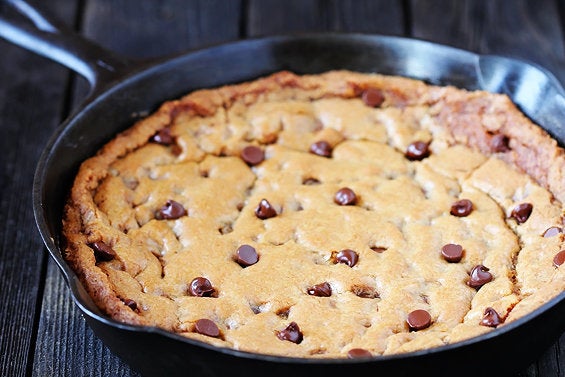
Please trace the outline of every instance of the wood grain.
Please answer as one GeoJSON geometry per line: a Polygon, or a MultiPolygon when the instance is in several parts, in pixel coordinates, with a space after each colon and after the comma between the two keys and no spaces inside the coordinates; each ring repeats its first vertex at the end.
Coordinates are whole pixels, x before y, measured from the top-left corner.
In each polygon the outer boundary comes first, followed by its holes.
{"type": "Polygon", "coordinates": [[[72,300],[68,289],[56,264],[50,260],[48,266],[44,296],[41,304],[43,308],[40,319],[38,336],[34,351],[32,376],[42,377],[49,376],[98,377],[109,376],[141,376],[119,358],[113,354],[95,335],[89,327],[72,300]]]}
{"type": "MultiPolygon", "coordinates": [[[[191,50],[238,39],[242,15],[241,0],[170,0],[166,1],[110,0],[90,0],[86,3],[81,24],[81,33],[107,49],[138,61],[149,60],[153,58],[163,58],[191,50]]],[[[79,79],[73,87],[73,109],[88,92],[87,82],[79,79]]]]}
{"type": "Polygon", "coordinates": [[[413,36],[484,54],[494,54],[522,59],[543,66],[565,83],[565,54],[562,27],[559,17],[558,1],[552,0],[513,0],[510,7],[506,0],[465,0],[454,2],[447,0],[412,0],[410,12],[413,16],[412,25],[413,36]]]}
{"type": "Polygon", "coordinates": [[[239,35],[241,12],[241,0],[224,1],[220,0],[194,0],[148,1],[126,0],[115,1],[111,0],[89,0],[85,9],[82,33],[107,48],[133,58],[143,58],[160,57],[210,45],[237,39],[239,35]]]}
{"type": "MultiPolygon", "coordinates": [[[[0,376],[24,376],[30,365],[29,360],[37,332],[36,326],[42,292],[46,254],[35,224],[31,205],[33,176],[43,145],[60,121],[68,78],[68,71],[56,64],[3,41],[0,41],[0,135],[0,214],[0,251],[0,301],[2,305],[0,312],[0,376]]],[[[64,6],[65,1],[55,0],[52,6],[60,18],[72,17],[76,9],[75,4],[64,6]]]]}
{"type": "Polygon", "coordinates": [[[259,36],[286,33],[293,33],[327,31],[367,32],[391,35],[400,35],[404,33],[405,23],[402,5],[400,1],[376,0],[348,0],[344,1],[334,0],[289,0],[285,1],[271,0],[249,0],[247,15],[248,22],[245,31],[248,36],[259,36]]]}

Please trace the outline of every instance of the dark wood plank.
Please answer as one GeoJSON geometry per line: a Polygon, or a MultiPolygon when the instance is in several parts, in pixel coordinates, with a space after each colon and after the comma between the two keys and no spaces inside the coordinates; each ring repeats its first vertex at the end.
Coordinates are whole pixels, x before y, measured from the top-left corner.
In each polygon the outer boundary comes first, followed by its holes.
{"type": "MultiPolygon", "coordinates": [[[[136,59],[143,59],[169,55],[225,41],[234,40],[240,36],[240,1],[210,1],[206,0],[147,2],[128,0],[113,1],[107,0],[90,0],[85,4],[81,32],[84,36],[111,50],[136,59]]],[[[140,376],[110,351],[96,336],[90,329],[71,299],[64,281],[55,264],[50,261],[46,274],[46,282],[33,365],[33,376],[140,376]]],[[[72,107],[80,103],[86,92],[86,84],[84,80],[78,80],[73,89],[72,107]]]]}
{"type": "Polygon", "coordinates": [[[35,349],[32,377],[52,376],[94,377],[115,376],[133,377],[140,375],[117,357],[97,338],[88,325],[73,302],[65,282],[55,263],[50,260],[48,267],[40,323],[40,328],[35,349]]]}
{"type": "MultiPolygon", "coordinates": [[[[525,0],[513,1],[511,6],[504,0],[489,0],[441,1],[411,0],[411,7],[413,36],[485,54],[493,54],[517,58],[538,64],[550,70],[565,83],[565,64],[564,37],[562,31],[558,3],[552,0],[531,1],[525,0]]],[[[546,350],[539,360],[517,375],[532,377],[536,376],[551,377],[565,375],[565,334],[555,345],[546,350]]]]}
{"type": "MultiPolygon", "coordinates": [[[[68,77],[68,71],[54,63],[0,40],[0,152],[0,230],[0,301],[2,305],[0,312],[0,376],[24,376],[35,338],[35,329],[42,290],[46,255],[34,221],[31,202],[33,175],[44,143],[60,122],[68,77]]],[[[73,19],[76,6],[63,0],[51,1],[51,8],[62,18],[73,19]]]]}
{"type": "Polygon", "coordinates": [[[286,1],[268,0],[250,0],[248,4],[248,20],[246,28],[246,35],[253,37],[267,35],[278,34],[282,32],[289,33],[309,31],[317,31],[328,30],[330,25],[331,2],[322,0],[290,0],[286,1]]]}
{"type": "Polygon", "coordinates": [[[249,0],[248,19],[246,31],[248,36],[257,36],[287,33],[314,32],[323,31],[341,31],[371,33],[392,34],[399,35],[404,32],[404,25],[403,10],[401,2],[395,1],[349,0],[345,1],[331,0],[289,0],[285,1],[271,0],[249,0]]]}
{"type": "Polygon", "coordinates": [[[561,377],[565,376],[565,334],[563,334],[555,345],[546,350],[539,360],[535,363],[537,376],[550,377],[561,377]]]}
{"type": "Polygon", "coordinates": [[[411,10],[413,16],[412,31],[414,37],[425,39],[485,54],[495,54],[523,59],[540,65],[548,69],[565,82],[565,51],[557,1],[553,0],[545,0],[533,1],[525,0],[513,1],[511,6],[504,0],[487,0],[439,1],[413,0],[411,10]]]}
{"type": "MultiPolygon", "coordinates": [[[[141,60],[164,57],[203,47],[237,39],[239,35],[242,15],[241,0],[226,1],[220,0],[171,0],[155,2],[151,1],[123,0],[118,1],[106,0],[89,0],[85,6],[81,32],[85,36],[89,37],[105,48],[136,60],[141,60]]],[[[74,88],[74,106],[86,95],[88,88],[86,81],[79,80],[74,88]]]]}
{"type": "MultiPolygon", "coordinates": [[[[238,39],[242,15],[241,0],[226,1],[218,0],[172,0],[157,2],[141,2],[134,0],[113,1],[109,0],[91,0],[85,5],[83,22],[81,33],[107,49],[139,61],[154,58],[160,58],[207,46],[238,39]]],[[[87,82],[79,79],[73,89],[74,95],[74,108],[88,92],[87,82]]]]}
{"type": "Polygon", "coordinates": [[[239,35],[241,11],[240,1],[204,0],[191,0],[147,1],[125,0],[116,1],[108,0],[92,0],[87,3],[83,28],[84,35],[94,38],[100,45],[134,58],[142,58],[159,57],[226,41],[237,39],[239,35]]]}
{"type": "Polygon", "coordinates": [[[334,8],[334,26],[332,30],[348,32],[373,33],[388,35],[402,35],[406,32],[405,27],[407,19],[405,18],[404,9],[401,1],[391,1],[387,0],[383,1],[367,0],[348,0],[346,1],[336,1],[334,8]]]}

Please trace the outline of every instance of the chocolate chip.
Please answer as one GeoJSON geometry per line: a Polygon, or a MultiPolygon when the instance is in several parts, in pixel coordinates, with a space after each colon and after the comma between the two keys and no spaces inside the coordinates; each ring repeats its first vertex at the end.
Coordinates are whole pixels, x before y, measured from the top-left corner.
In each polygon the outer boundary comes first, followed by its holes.
{"type": "Polygon", "coordinates": [[[116,252],[108,245],[102,241],[97,241],[88,245],[93,249],[95,258],[97,262],[105,261],[109,261],[113,260],[116,256],[116,252]]]}
{"type": "Polygon", "coordinates": [[[257,165],[263,161],[264,161],[265,155],[264,151],[260,148],[256,146],[246,146],[241,152],[241,157],[248,165],[253,166],[257,165]]]}
{"type": "Polygon", "coordinates": [[[155,133],[151,138],[151,141],[159,144],[166,145],[171,145],[174,141],[174,140],[173,136],[172,136],[169,128],[163,128],[155,133]]]}
{"type": "Polygon", "coordinates": [[[499,325],[503,322],[496,310],[490,307],[487,307],[484,312],[483,314],[483,318],[481,320],[480,325],[490,327],[495,327],[499,325]]]}
{"type": "Polygon", "coordinates": [[[490,143],[491,148],[494,153],[498,152],[502,153],[507,152],[510,150],[509,143],[509,139],[506,135],[502,134],[496,134],[492,136],[490,143]]]}
{"type": "Polygon", "coordinates": [[[348,205],[352,205],[356,204],[357,200],[357,197],[354,191],[347,187],[345,187],[340,189],[335,193],[334,200],[335,203],[343,206],[348,205]]]}
{"type": "Polygon", "coordinates": [[[173,200],[168,200],[162,208],[156,212],[155,217],[159,220],[166,220],[177,219],[188,214],[183,205],[173,200]]]}
{"type": "Polygon", "coordinates": [[[328,142],[324,141],[319,141],[312,144],[311,145],[309,150],[310,152],[319,156],[326,157],[331,157],[332,151],[332,147],[328,142]]]}
{"type": "Polygon", "coordinates": [[[465,217],[469,215],[473,210],[474,208],[473,204],[470,200],[466,199],[462,199],[453,203],[450,210],[450,214],[459,217],[465,217]]]}
{"type": "Polygon", "coordinates": [[[284,340],[299,344],[303,341],[303,335],[297,323],[293,321],[284,329],[276,332],[277,337],[281,340],[284,340]]]}
{"type": "Polygon", "coordinates": [[[123,303],[131,309],[131,310],[136,311],[137,309],[137,304],[134,300],[130,299],[121,299],[123,303]]]}
{"type": "Polygon", "coordinates": [[[373,107],[377,107],[381,106],[384,101],[385,98],[381,90],[380,90],[376,88],[368,88],[362,92],[361,97],[362,101],[368,106],[373,107]]]}
{"type": "Polygon", "coordinates": [[[365,349],[361,348],[353,348],[348,351],[347,356],[350,359],[364,358],[368,358],[372,357],[372,356],[371,352],[365,349]]]}
{"type": "Polygon", "coordinates": [[[195,323],[195,331],[200,334],[212,337],[219,337],[220,333],[220,331],[218,327],[213,321],[209,319],[204,318],[202,319],[198,319],[195,323]]]}
{"type": "Polygon", "coordinates": [[[203,277],[195,277],[191,282],[188,289],[188,293],[192,296],[203,297],[211,297],[215,292],[214,288],[209,280],[203,277]]]}
{"type": "Polygon", "coordinates": [[[492,281],[493,277],[488,268],[483,265],[477,265],[471,270],[470,275],[469,281],[467,283],[470,287],[478,289],[488,282],[492,281]]]}
{"type": "Polygon", "coordinates": [[[429,144],[428,142],[420,141],[416,141],[407,146],[405,153],[405,157],[409,160],[413,161],[417,161],[422,160],[430,155],[429,144]]]}
{"type": "Polygon", "coordinates": [[[431,315],[425,310],[419,309],[413,311],[408,314],[407,321],[409,328],[413,331],[417,331],[422,330],[428,328],[431,324],[431,315]]]}
{"type": "Polygon", "coordinates": [[[276,210],[272,206],[267,199],[262,199],[256,208],[255,211],[256,216],[260,219],[266,219],[271,218],[277,216],[277,214],[276,210]]]}
{"type": "Polygon", "coordinates": [[[521,203],[514,208],[511,213],[511,217],[515,219],[516,219],[517,223],[521,224],[528,220],[532,212],[533,208],[532,204],[528,203],[521,203]]]}
{"type": "Polygon", "coordinates": [[[335,259],[337,264],[338,263],[342,263],[347,265],[351,267],[355,266],[358,261],[358,254],[354,251],[350,249],[343,249],[337,253],[335,259]]]}
{"type": "Polygon", "coordinates": [[[441,252],[442,255],[445,260],[452,263],[456,263],[460,261],[462,259],[463,253],[463,249],[461,245],[455,244],[447,244],[442,247],[441,252]]]}
{"type": "Polygon", "coordinates": [[[557,235],[563,232],[562,228],[558,227],[550,227],[543,233],[543,237],[547,238],[556,236],[557,235]]]}
{"type": "Polygon", "coordinates": [[[236,252],[237,256],[236,260],[242,267],[246,267],[254,264],[258,262],[258,255],[255,248],[249,245],[245,244],[238,247],[236,252]]]}
{"type": "Polygon", "coordinates": [[[329,283],[325,282],[322,283],[318,284],[317,284],[307,288],[307,293],[310,295],[321,297],[330,297],[332,293],[332,289],[329,283]]]}
{"type": "Polygon", "coordinates": [[[555,267],[558,267],[565,263],[565,250],[562,250],[556,254],[553,260],[553,263],[555,267]]]}

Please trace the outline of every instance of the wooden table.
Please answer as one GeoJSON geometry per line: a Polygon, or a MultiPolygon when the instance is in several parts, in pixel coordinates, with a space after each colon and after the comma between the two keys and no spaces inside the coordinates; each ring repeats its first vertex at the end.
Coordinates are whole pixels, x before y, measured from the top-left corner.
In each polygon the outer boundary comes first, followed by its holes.
{"type": "MultiPolygon", "coordinates": [[[[57,16],[85,36],[114,51],[136,58],[148,58],[167,55],[221,42],[264,35],[308,31],[351,31],[415,37],[487,54],[497,54],[526,59],[548,68],[565,83],[565,59],[563,27],[565,20],[565,3],[554,0],[482,0],[478,1],[422,0],[391,1],[387,0],[174,0],[148,1],[125,0],[54,0],[42,3],[57,16]]],[[[87,326],[71,299],[59,270],[45,251],[34,222],[31,203],[32,181],[35,167],[46,140],[86,94],[86,81],[65,68],[4,41],[0,40],[0,227],[0,376],[139,376],[136,372],[109,351],[87,326]]],[[[565,376],[565,335],[519,376],[565,376]]]]}

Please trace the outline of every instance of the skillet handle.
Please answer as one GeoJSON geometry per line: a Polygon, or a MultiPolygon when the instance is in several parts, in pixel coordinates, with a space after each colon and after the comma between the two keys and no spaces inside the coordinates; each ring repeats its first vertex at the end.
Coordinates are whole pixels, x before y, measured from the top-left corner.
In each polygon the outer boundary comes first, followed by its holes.
{"type": "Polygon", "coordinates": [[[114,53],[81,36],[65,25],[38,5],[27,0],[0,0],[0,37],[5,39],[14,44],[36,53],[65,66],[83,76],[90,84],[91,94],[97,89],[124,75],[133,66],[133,62],[129,59],[114,53]],[[10,8],[23,17],[19,17],[6,8],[10,8]]]}

